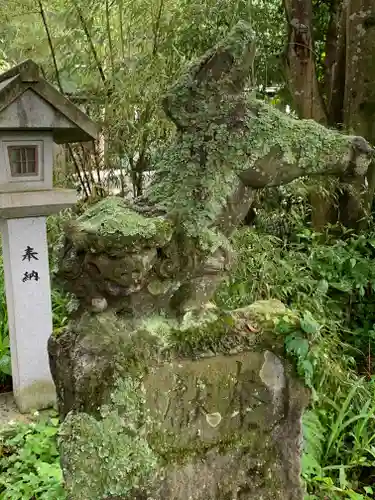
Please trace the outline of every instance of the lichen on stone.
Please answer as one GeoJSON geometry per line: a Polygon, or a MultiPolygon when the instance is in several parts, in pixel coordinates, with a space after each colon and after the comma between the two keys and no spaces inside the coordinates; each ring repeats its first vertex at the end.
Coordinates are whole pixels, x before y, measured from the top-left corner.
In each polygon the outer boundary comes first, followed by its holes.
{"type": "MultiPolygon", "coordinates": [[[[279,459],[279,448],[285,442],[271,435],[279,428],[288,427],[285,410],[288,392],[283,390],[289,382],[289,373],[276,353],[282,353],[282,340],[279,346],[272,336],[272,324],[279,316],[289,314],[279,301],[262,301],[252,306],[228,313],[214,309],[207,311],[204,318],[191,312],[180,322],[160,316],[122,322],[109,313],[98,316],[84,316],[77,327],[79,334],[71,353],[80,352],[80,363],[76,365],[73,380],[79,380],[74,397],[79,404],[78,409],[69,412],[62,426],[61,439],[62,464],[68,492],[72,500],[97,498],[103,500],[115,495],[122,499],[141,498],[170,499],[162,485],[173,478],[174,471],[204,463],[208,456],[217,465],[206,465],[213,471],[241,450],[245,463],[258,463],[259,487],[265,499],[271,500],[276,489],[287,489],[279,459]],[[115,383],[110,394],[99,390],[100,373],[107,373],[107,366],[113,367],[115,383]],[[85,366],[90,367],[94,358],[99,371],[85,379],[85,366]],[[88,387],[89,383],[94,401],[91,409],[85,402],[88,387]],[[268,325],[263,329],[262,317],[268,325]]],[[[228,476],[216,490],[217,480],[211,474],[206,477],[207,491],[194,489],[194,498],[225,498],[233,485],[253,483],[256,478],[244,473],[242,477],[228,476]]],[[[177,500],[186,500],[184,494],[177,489],[172,490],[177,500]]]]}
{"type": "Polygon", "coordinates": [[[153,308],[155,313],[163,309],[169,314],[180,314],[192,307],[198,308],[208,302],[233,263],[233,252],[228,237],[247,214],[253,198],[249,192],[256,189],[287,183],[300,176],[324,174],[364,173],[372,158],[372,150],[364,139],[345,135],[308,120],[298,120],[253,97],[248,87],[254,58],[254,32],[248,24],[241,22],[215,47],[189,66],[169,91],[164,100],[164,110],[177,126],[175,137],[158,154],[151,181],[140,199],[136,199],[132,206],[117,198],[104,199],[71,224],[67,232],[66,248],[61,269],[65,277],[65,285],[85,303],[102,296],[109,306],[128,311],[135,315],[153,308]]]}
{"type": "MultiPolygon", "coordinates": [[[[276,175],[271,181],[279,183],[283,181],[283,175],[279,173],[284,164],[290,164],[300,171],[292,174],[296,176],[322,174],[331,172],[335,174],[335,169],[342,170],[349,166],[350,152],[352,145],[352,137],[346,136],[335,130],[329,129],[312,120],[298,120],[277,109],[261,101],[255,103],[256,111],[250,115],[247,123],[249,128],[247,140],[242,142],[242,150],[247,150],[251,155],[251,160],[255,163],[251,166],[257,167],[257,161],[271,152],[273,148],[280,148],[281,155],[274,158],[274,170],[276,175]]],[[[286,172],[286,180],[287,182],[290,174],[286,172]]]]}
{"type": "Polygon", "coordinates": [[[124,200],[118,197],[109,197],[88,208],[86,212],[67,226],[67,233],[78,250],[94,248],[100,252],[112,247],[119,249],[130,248],[135,251],[138,247],[163,245],[172,238],[172,225],[163,217],[145,217],[130,208],[124,200]]]}
{"type": "Polygon", "coordinates": [[[279,303],[259,303],[233,312],[213,308],[209,301],[234,260],[228,236],[248,213],[255,189],[282,184],[301,176],[363,172],[371,160],[372,150],[363,138],[345,136],[307,120],[297,120],[254,98],[248,90],[254,55],[254,33],[246,23],[239,23],[225,39],[199,60],[192,63],[164,98],[164,109],[177,128],[176,135],[158,156],[153,177],[143,196],[131,205],[118,198],[109,198],[92,207],[68,227],[61,268],[65,286],[79,297],[82,305],[90,304],[68,329],[49,341],[51,368],[58,391],[60,412],[64,419],[61,445],[64,473],[72,499],[101,500],[110,495],[122,498],[191,500],[241,498],[272,500],[303,498],[299,477],[301,417],[307,398],[282,359],[285,340],[275,334],[275,322],[281,315],[299,321],[279,303]],[[143,489],[150,476],[150,489],[143,489]],[[92,304],[106,304],[94,310],[92,304]]]}
{"type": "Polygon", "coordinates": [[[229,101],[228,96],[234,94],[243,89],[249,78],[255,54],[255,33],[247,22],[240,21],[226,37],[201,57],[189,64],[164,97],[163,106],[166,113],[175,123],[180,128],[201,124],[202,118],[206,123],[217,116],[218,106],[218,100],[222,108],[221,116],[225,115],[223,109],[229,101]],[[219,100],[225,95],[224,101],[219,100]]]}
{"type": "Polygon", "coordinates": [[[140,382],[130,377],[118,380],[110,402],[100,407],[100,420],[86,413],[70,413],[62,424],[60,436],[66,458],[62,464],[64,472],[68,482],[67,487],[72,500],[90,499],[95,498],[99,500],[114,495],[122,495],[127,496],[132,490],[142,486],[149,477],[155,470],[157,463],[157,457],[150,447],[142,429],[147,419],[144,406],[144,391],[140,382]]]}
{"type": "MultiPolygon", "coordinates": [[[[347,170],[355,159],[353,137],[344,135],[335,130],[331,130],[311,120],[298,120],[261,101],[245,97],[234,104],[242,106],[240,123],[232,127],[231,116],[238,108],[230,109],[231,98],[228,108],[220,106],[221,120],[204,121],[207,111],[203,105],[201,111],[203,126],[200,128],[184,131],[175,143],[165,152],[161,161],[156,166],[156,176],[147,193],[150,203],[161,207],[170,215],[180,221],[187,234],[194,236],[211,231],[217,231],[215,224],[227,204],[234,187],[238,185],[239,179],[247,185],[255,188],[276,185],[287,182],[303,175],[338,174],[347,170]]],[[[369,163],[369,157],[360,154],[356,161],[366,168],[369,163]]]]}

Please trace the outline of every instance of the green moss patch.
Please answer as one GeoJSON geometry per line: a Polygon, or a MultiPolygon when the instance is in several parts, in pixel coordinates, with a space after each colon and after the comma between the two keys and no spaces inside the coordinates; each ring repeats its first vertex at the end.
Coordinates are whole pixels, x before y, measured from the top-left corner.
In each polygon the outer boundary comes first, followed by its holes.
{"type": "Polygon", "coordinates": [[[112,248],[117,249],[131,249],[135,251],[140,248],[163,245],[172,238],[172,225],[162,217],[144,217],[130,208],[123,199],[115,197],[109,197],[92,206],[81,216],[77,220],[70,223],[67,229],[68,234],[77,249],[94,249],[98,251],[104,251],[112,248]]]}
{"type": "Polygon", "coordinates": [[[67,481],[67,487],[72,499],[106,498],[111,495],[127,495],[142,484],[155,469],[157,462],[157,457],[150,447],[142,430],[145,416],[144,411],[144,400],[140,383],[130,378],[119,380],[113,393],[110,403],[100,408],[101,420],[85,413],[69,414],[62,426],[61,433],[63,444],[64,454],[70,458],[64,462],[67,481]]]}

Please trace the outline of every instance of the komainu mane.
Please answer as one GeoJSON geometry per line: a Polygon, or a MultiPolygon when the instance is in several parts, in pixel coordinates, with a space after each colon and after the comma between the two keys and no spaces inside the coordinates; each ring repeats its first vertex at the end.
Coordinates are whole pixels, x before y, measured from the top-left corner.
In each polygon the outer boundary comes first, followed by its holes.
{"type": "Polygon", "coordinates": [[[154,178],[145,195],[132,205],[119,198],[106,199],[91,208],[68,228],[60,274],[69,289],[81,299],[83,304],[92,304],[101,310],[110,307],[133,316],[162,310],[176,316],[192,308],[200,308],[208,302],[233,261],[233,254],[228,238],[235,227],[242,221],[249,209],[256,189],[283,184],[305,175],[365,173],[373,151],[363,138],[345,135],[308,120],[298,120],[253,97],[249,80],[255,52],[255,35],[248,25],[241,21],[226,39],[189,67],[167,94],[163,102],[164,110],[176,127],[175,139],[159,156],[154,178]]]}

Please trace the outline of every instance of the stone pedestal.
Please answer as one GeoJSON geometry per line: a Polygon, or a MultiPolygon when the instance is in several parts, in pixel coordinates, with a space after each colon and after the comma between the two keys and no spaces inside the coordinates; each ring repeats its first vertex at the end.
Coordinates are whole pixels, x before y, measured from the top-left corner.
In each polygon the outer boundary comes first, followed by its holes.
{"type": "Polygon", "coordinates": [[[135,500],[303,500],[303,493],[300,481],[301,429],[302,412],[308,401],[307,391],[294,377],[289,366],[282,357],[282,339],[276,339],[271,332],[270,315],[285,314],[286,310],[278,301],[270,301],[229,313],[211,310],[198,319],[187,315],[181,322],[156,316],[135,321],[123,319],[109,312],[95,316],[85,315],[70,331],[50,340],[49,347],[52,372],[56,383],[60,413],[66,419],[63,426],[62,461],[67,486],[71,500],[86,498],[135,500]]]}

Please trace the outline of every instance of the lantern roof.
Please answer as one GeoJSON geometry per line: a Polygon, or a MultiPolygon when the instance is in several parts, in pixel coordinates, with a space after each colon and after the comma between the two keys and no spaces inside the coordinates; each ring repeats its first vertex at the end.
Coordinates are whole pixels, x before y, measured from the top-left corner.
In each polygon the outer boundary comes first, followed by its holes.
{"type": "Polygon", "coordinates": [[[59,144],[74,142],[87,142],[97,138],[99,131],[98,126],[82,111],[43,77],[39,66],[33,61],[29,59],[12,68],[0,75],[0,132],[17,130],[30,131],[41,130],[52,131],[54,141],[59,144]]]}

